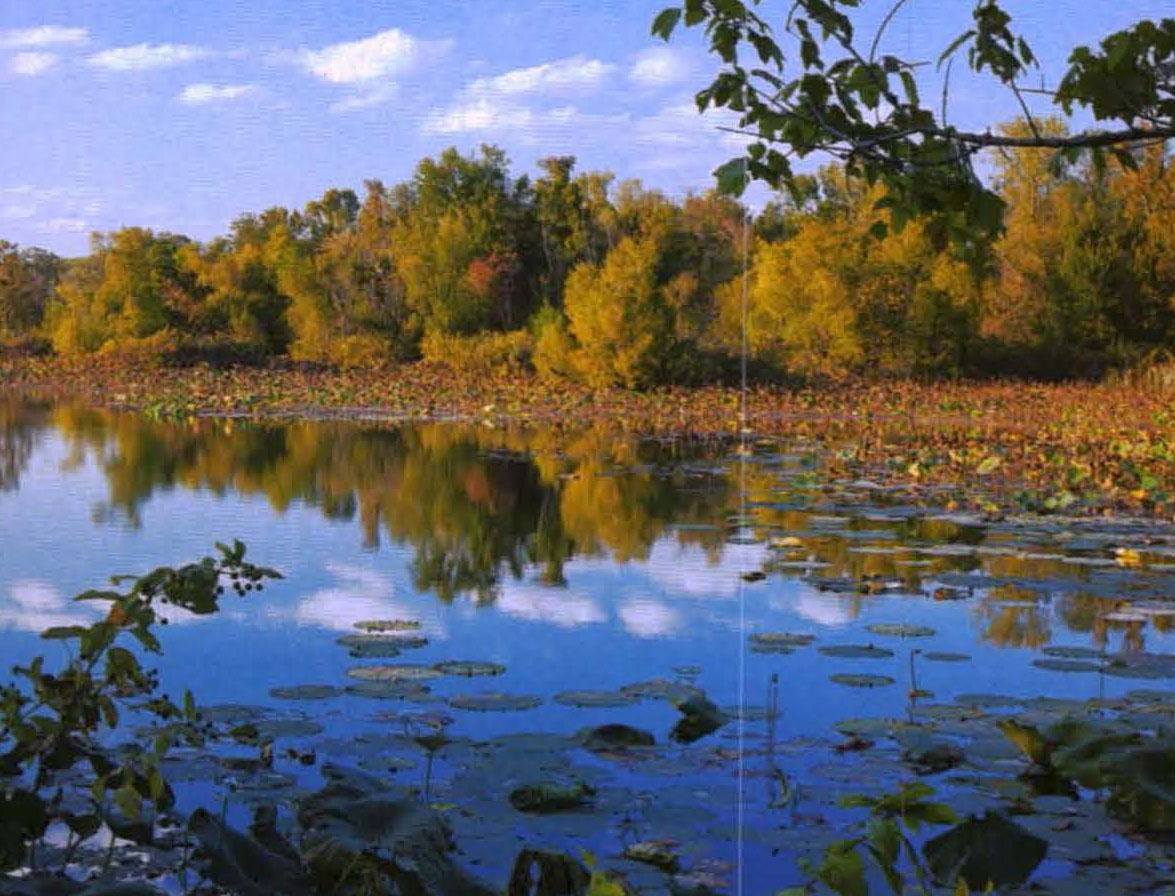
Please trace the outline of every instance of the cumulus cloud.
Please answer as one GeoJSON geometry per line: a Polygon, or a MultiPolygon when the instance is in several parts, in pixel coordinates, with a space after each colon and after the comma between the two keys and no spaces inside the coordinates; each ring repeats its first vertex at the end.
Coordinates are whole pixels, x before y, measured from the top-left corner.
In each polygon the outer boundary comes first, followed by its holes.
{"type": "Polygon", "coordinates": [[[667,637],[680,631],[685,623],[681,614],[666,604],[649,598],[635,598],[623,604],[617,612],[624,627],[630,634],[642,638],[658,638],[667,637]]]}
{"type": "Polygon", "coordinates": [[[161,44],[140,43],[135,45],[109,49],[90,56],[89,61],[93,66],[111,71],[137,71],[172,67],[207,58],[213,54],[209,49],[195,46],[165,43],[161,44]]]}
{"type": "Polygon", "coordinates": [[[14,582],[9,588],[7,600],[0,601],[0,627],[37,632],[50,627],[76,625],[87,625],[94,621],[94,614],[91,610],[92,606],[77,603],[68,598],[49,583],[32,580],[14,582]]]}
{"type": "Polygon", "coordinates": [[[395,27],[361,40],[330,45],[318,50],[304,50],[299,55],[300,62],[309,73],[327,82],[338,84],[360,84],[386,78],[393,78],[411,71],[429,58],[443,54],[452,44],[448,41],[422,41],[395,27]]]}
{"type": "MultiPolygon", "coordinates": [[[[345,564],[327,564],[327,570],[336,580],[332,586],[317,591],[300,601],[293,610],[293,617],[299,624],[352,633],[356,622],[363,620],[386,619],[415,620],[433,637],[443,636],[444,632],[435,616],[424,619],[418,609],[397,601],[395,585],[388,577],[374,570],[345,564]]],[[[276,608],[271,608],[270,612],[281,612],[276,608]]]]}
{"type": "Polygon", "coordinates": [[[41,74],[54,66],[58,61],[59,57],[53,53],[39,52],[21,52],[12,57],[9,66],[11,71],[18,75],[31,76],[41,74]]]}
{"type": "Polygon", "coordinates": [[[592,599],[573,590],[560,589],[532,583],[512,582],[504,584],[495,605],[498,610],[512,616],[526,620],[544,622],[564,628],[573,628],[588,624],[605,622],[608,617],[602,608],[592,599]]]}
{"type": "Polygon", "coordinates": [[[526,68],[515,69],[493,77],[476,79],[467,86],[466,93],[475,96],[515,96],[529,94],[540,94],[576,92],[597,87],[611,76],[617,67],[611,64],[577,55],[572,57],[526,68]]]}
{"type": "Polygon", "coordinates": [[[451,106],[435,111],[425,118],[421,128],[425,134],[453,134],[471,132],[510,132],[527,142],[550,137],[552,129],[564,129],[627,120],[627,116],[602,116],[586,114],[566,104],[553,109],[548,101],[566,94],[578,95],[598,87],[612,76],[617,66],[579,55],[535,66],[511,70],[495,76],[475,79],[464,86],[451,106]]]}
{"type": "Polygon", "coordinates": [[[40,26],[22,29],[0,30],[0,48],[6,49],[39,47],[56,45],[85,43],[88,39],[88,29],[77,27],[40,26]]]}
{"type": "Polygon", "coordinates": [[[480,98],[460,103],[430,115],[423,125],[423,132],[433,134],[449,134],[482,131],[523,130],[532,124],[534,116],[531,110],[519,105],[496,103],[484,98],[480,98]]]}
{"type": "Polygon", "coordinates": [[[643,86],[654,87],[676,84],[686,79],[690,74],[690,67],[686,58],[682,53],[669,48],[653,47],[639,53],[629,71],[629,79],[643,86]]]}
{"type": "Polygon", "coordinates": [[[180,102],[190,105],[202,105],[228,102],[254,94],[257,90],[256,85],[240,84],[218,86],[206,83],[197,83],[186,86],[178,97],[180,102]]]}

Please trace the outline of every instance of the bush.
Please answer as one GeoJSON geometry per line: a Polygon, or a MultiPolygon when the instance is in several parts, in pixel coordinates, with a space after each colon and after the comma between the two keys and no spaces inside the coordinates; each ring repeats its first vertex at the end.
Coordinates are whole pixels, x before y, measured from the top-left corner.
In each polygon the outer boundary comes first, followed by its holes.
{"type": "Polygon", "coordinates": [[[523,330],[504,332],[489,332],[468,336],[431,332],[422,339],[421,348],[424,360],[466,373],[497,374],[513,374],[531,369],[533,342],[531,334],[523,330]]]}

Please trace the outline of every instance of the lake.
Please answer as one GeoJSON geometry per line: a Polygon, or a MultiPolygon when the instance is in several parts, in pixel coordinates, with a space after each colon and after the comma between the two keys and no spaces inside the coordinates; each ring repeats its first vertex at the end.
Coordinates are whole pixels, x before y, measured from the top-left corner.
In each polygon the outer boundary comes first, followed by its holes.
{"type": "Polygon", "coordinates": [[[461,864],[498,887],[522,847],[585,849],[642,888],[665,888],[663,872],[620,856],[632,842],[669,839],[683,869],[715,888],[767,894],[802,880],[796,857],[814,857],[856,819],[836,798],[925,780],[961,815],[1032,802],[1017,820],[1053,843],[1035,879],[1061,893],[1073,873],[1112,888],[1159,873],[1171,855],[1110,825],[1098,800],[1032,794],[1019,776],[1025,765],[995,727],[999,719],[1171,711],[1175,614],[1175,529],[1153,521],[1020,514],[954,515],[927,489],[828,479],[822,474],[822,448],[803,439],[639,438],[603,430],[546,429],[435,422],[194,419],[169,421],[0,396],[0,653],[6,666],[61,649],[37,638],[44,627],[94,621],[90,608],[69,598],[109,577],[198,558],[217,540],[242,539],[252,560],[280,569],[285,578],[205,618],[174,614],[163,632],[162,689],[176,695],[186,687],[223,719],[269,723],[278,748],[273,769],[260,776],[204,756],[178,755],[172,762],[183,805],[211,804],[240,820],[257,801],[282,802],[317,785],[325,762],[357,767],[427,793],[452,826],[461,864]],[[540,782],[591,787],[593,803],[575,811],[536,815],[510,808],[511,790],[540,782]],[[670,737],[682,716],[673,704],[700,689],[730,720],[698,739],[670,737]],[[632,751],[586,750],[582,731],[611,722],[647,730],[656,746],[632,751]],[[423,725],[442,729],[448,741],[429,757],[412,735],[423,725]],[[943,763],[925,759],[927,739],[957,748],[943,763]],[[399,634],[357,624],[394,621],[399,634]]]}

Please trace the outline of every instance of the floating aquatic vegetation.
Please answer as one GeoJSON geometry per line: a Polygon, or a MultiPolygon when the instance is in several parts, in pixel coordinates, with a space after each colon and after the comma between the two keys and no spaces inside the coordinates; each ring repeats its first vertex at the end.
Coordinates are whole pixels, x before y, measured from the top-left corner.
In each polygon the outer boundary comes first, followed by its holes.
{"type": "Polygon", "coordinates": [[[1031,665],[1045,670],[1061,672],[1101,672],[1105,668],[1101,664],[1084,660],[1058,658],[1035,659],[1031,665]]]}
{"type": "Polygon", "coordinates": [[[563,705],[584,708],[612,708],[634,704],[638,701],[638,696],[632,692],[597,690],[572,690],[558,693],[552,698],[554,702],[563,705]]]}
{"type": "Polygon", "coordinates": [[[955,652],[933,651],[928,651],[921,654],[924,659],[934,662],[963,662],[972,659],[971,655],[955,652]]]}
{"type": "Polygon", "coordinates": [[[415,620],[401,619],[391,620],[363,620],[354,623],[354,627],[362,631],[376,633],[413,631],[421,629],[421,623],[415,620]]]}
{"type": "Polygon", "coordinates": [[[365,698],[383,700],[401,700],[411,702],[431,702],[440,698],[433,698],[429,687],[418,682],[392,681],[360,681],[345,687],[345,694],[365,698]]]}
{"type": "Polygon", "coordinates": [[[577,736],[584,747],[591,752],[606,753],[655,746],[655,737],[650,733],[621,723],[612,723],[586,729],[577,736]]]}
{"type": "Polygon", "coordinates": [[[998,813],[988,812],[981,818],[968,820],[928,841],[923,850],[931,871],[941,883],[952,884],[957,878],[973,890],[980,891],[989,886],[1017,886],[1025,882],[1043,860],[1048,850],[1047,842],[998,813]]]}
{"type": "Polygon", "coordinates": [[[443,673],[431,666],[416,664],[390,664],[386,665],[353,667],[347,670],[347,676],[361,681],[394,682],[422,682],[443,677],[443,673]]]}
{"type": "Polygon", "coordinates": [[[541,814],[570,811],[590,805],[596,793],[594,788],[582,782],[577,782],[570,785],[558,785],[546,783],[519,786],[510,792],[509,801],[512,807],[521,812],[541,814]]]}
{"type": "Polygon", "coordinates": [[[895,684],[895,679],[882,675],[838,673],[828,676],[832,683],[848,687],[861,688],[873,688],[889,686],[895,684]]]}
{"type": "Polygon", "coordinates": [[[633,683],[623,686],[619,689],[621,693],[639,698],[650,699],[682,700],[695,695],[701,695],[703,691],[693,686],[662,678],[655,678],[646,681],[633,683]]]}
{"type": "Polygon", "coordinates": [[[929,637],[936,634],[936,630],[927,626],[901,623],[882,623],[866,625],[866,630],[874,634],[882,636],[890,636],[902,638],[912,638],[929,637]]]}
{"type": "Polygon", "coordinates": [[[354,634],[340,637],[335,643],[348,648],[351,656],[359,658],[396,657],[401,651],[425,647],[428,643],[428,639],[422,636],[410,634],[399,635],[391,634],[354,634]]]}
{"type": "Polygon", "coordinates": [[[670,734],[671,739],[680,743],[692,743],[715,731],[727,723],[729,719],[715,704],[703,695],[698,694],[679,701],[674,701],[674,706],[682,716],[674,726],[670,734]]]}
{"type": "Polygon", "coordinates": [[[748,641],[752,651],[764,653],[790,653],[794,648],[810,645],[815,639],[814,635],[802,633],[780,632],[764,632],[748,635],[748,641]]]}
{"type": "Polygon", "coordinates": [[[486,677],[497,676],[505,673],[506,667],[497,663],[477,661],[444,661],[433,665],[431,668],[443,675],[466,677],[486,677]]]}
{"type": "Polygon", "coordinates": [[[1104,651],[1093,648],[1079,646],[1057,645],[1044,647],[1041,652],[1048,656],[1067,659],[1102,659],[1105,655],[1104,651]]]}
{"type": "Polygon", "coordinates": [[[676,873],[680,865],[680,859],[676,852],[678,844],[675,840],[666,838],[662,839],[642,841],[628,845],[622,853],[623,858],[649,865],[669,874],[676,873]]]}
{"type": "Polygon", "coordinates": [[[326,685],[299,685],[297,686],[277,687],[270,690],[270,696],[275,699],[300,701],[307,700],[323,700],[332,699],[341,695],[343,691],[337,687],[326,685]]]}
{"type": "Polygon", "coordinates": [[[514,694],[492,691],[486,691],[478,693],[460,694],[449,697],[447,701],[450,706],[457,709],[476,711],[521,711],[533,709],[542,704],[542,700],[539,696],[514,694]]]}
{"type": "Polygon", "coordinates": [[[818,652],[826,656],[837,658],[860,659],[880,659],[891,658],[895,656],[894,651],[870,645],[831,645],[818,647],[818,652]]]}

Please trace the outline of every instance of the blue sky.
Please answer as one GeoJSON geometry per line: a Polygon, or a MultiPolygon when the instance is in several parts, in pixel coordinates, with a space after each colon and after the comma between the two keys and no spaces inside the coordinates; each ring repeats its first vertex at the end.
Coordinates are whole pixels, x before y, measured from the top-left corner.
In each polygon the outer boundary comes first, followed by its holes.
{"type": "MultiPolygon", "coordinates": [[[[0,1],[0,238],[74,255],[85,251],[89,232],[134,224],[186,233],[202,239],[224,231],[234,215],[279,204],[299,206],[332,185],[359,188],[366,177],[393,183],[408,178],[416,161],[454,144],[465,152],[486,141],[506,148],[517,172],[533,172],[537,158],[574,153],[583,169],[606,168],[677,195],[707,186],[711,169],[738,148],[716,128],[720,120],[695,114],[691,97],[715,69],[695,34],[681,34],[667,47],[649,36],[649,24],[664,0],[396,0],[338,0],[162,3],[157,0],[0,1]]],[[[1059,70],[1068,46],[1096,39],[1139,18],[1171,15],[1171,0],[1005,0],[1043,61],[1045,77],[1059,70]]],[[[967,23],[971,0],[911,0],[889,30],[888,50],[931,59],[967,23]]],[[[1014,115],[1008,96],[955,75],[952,119],[973,126],[1014,115]]],[[[882,0],[864,0],[868,23],[888,7],[882,0]]],[[[763,12],[777,17],[788,4],[767,0],[763,12]]]]}

